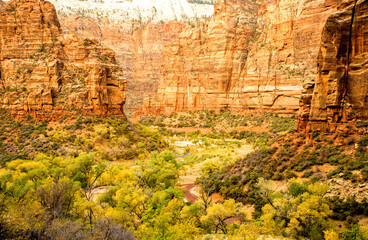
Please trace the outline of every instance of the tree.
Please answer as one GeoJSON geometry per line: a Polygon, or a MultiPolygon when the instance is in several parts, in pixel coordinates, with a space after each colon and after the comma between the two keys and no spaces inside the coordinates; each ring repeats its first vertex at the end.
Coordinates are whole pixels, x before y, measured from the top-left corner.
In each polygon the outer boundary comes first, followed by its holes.
{"type": "Polygon", "coordinates": [[[141,187],[147,186],[152,189],[157,190],[161,190],[166,189],[175,185],[179,177],[178,164],[175,159],[175,154],[169,151],[165,151],[161,153],[150,159],[142,165],[141,171],[138,172],[138,176],[141,182],[141,187]]]}
{"type": "Polygon", "coordinates": [[[243,224],[238,228],[240,229],[235,230],[233,235],[231,236],[230,236],[229,240],[236,240],[240,239],[245,240],[255,240],[260,239],[260,234],[262,230],[257,222],[248,222],[243,224]]]}
{"type": "MultiPolygon", "coordinates": [[[[183,201],[175,197],[162,206],[155,205],[156,209],[152,208],[148,211],[143,223],[140,227],[139,232],[142,234],[141,239],[156,239],[158,240],[163,239],[182,240],[191,239],[195,239],[204,232],[198,227],[197,222],[194,215],[188,213],[188,209],[183,201]]],[[[166,193],[165,195],[167,198],[168,196],[166,193]]]]}
{"type": "Polygon", "coordinates": [[[97,181],[106,170],[106,166],[99,161],[96,157],[94,153],[81,153],[77,158],[72,160],[72,170],[74,174],[73,180],[80,182],[84,191],[85,198],[89,201],[91,201],[93,196],[93,192],[92,191],[96,186],[97,181]]]}
{"type": "Polygon", "coordinates": [[[93,197],[94,195],[93,190],[96,186],[98,180],[104,172],[106,170],[106,166],[97,160],[94,153],[81,153],[78,157],[72,160],[71,169],[74,174],[73,180],[80,182],[82,186],[83,192],[85,199],[90,203],[83,203],[82,205],[87,209],[89,222],[92,227],[93,217],[94,216],[93,209],[95,205],[93,201],[93,197]]]}
{"type": "Polygon", "coordinates": [[[331,230],[326,230],[322,233],[324,233],[324,239],[327,240],[339,240],[339,236],[335,231],[331,230]]]}
{"type": "Polygon", "coordinates": [[[350,229],[345,230],[343,234],[343,240],[367,240],[367,239],[363,234],[360,229],[359,225],[355,224],[352,224],[350,228],[350,229]]]}
{"type": "Polygon", "coordinates": [[[264,222],[265,232],[275,233],[284,231],[286,235],[294,237],[307,237],[310,239],[323,239],[323,231],[330,229],[331,225],[329,221],[329,216],[331,216],[332,212],[329,207],[327,200],[323,198],[328,189],[328,186],[317,182],[318,183],[311,184],[306,182],[302,183],[297,180],[291,180],[289,183],[289,188],[287,193],[274,195],[269,204],[266,204],[262,209],[263,214],[260,219],[264,222]]]}
{"type": "Polygon", "coordinates": [[[65,216],[69,212],[73,206],[73,202],[75,198],[75,195],[79,188],[76,184],[67,178],[64,178],[59,180],[50,180],[44,184],[39,187],[36,191],[36,195],[37,195],[41,204],[47,211],[51,220],[65,216]]]}
{"type": "Polygon", "coordinates": [[[241,214],[240,209],[242,205],[241,203],[236,203],[234,199],[225,200],[225,202],[223,203],[216,203],[208,207],[206,215],[202,216],[201,218],[201,222],[206,223],[208,223],[215,227],[215,231],[217,234],[218,230],[221,230],[225,235],[227,232],[227,224],[225,221],[230,218],[241,214]]]}
{"type": "Polygon", "coordinates": [[[148,204],[149,196],[145,190],[145,189],[140,187],[137,183],[131,182],[125,182],[121,187],[116,193],[116,195],[113,199],[117,201],[117,207],[121,210],[132,219],[132,223],[134,219],[141,219],[146,209],[148,204]]]}

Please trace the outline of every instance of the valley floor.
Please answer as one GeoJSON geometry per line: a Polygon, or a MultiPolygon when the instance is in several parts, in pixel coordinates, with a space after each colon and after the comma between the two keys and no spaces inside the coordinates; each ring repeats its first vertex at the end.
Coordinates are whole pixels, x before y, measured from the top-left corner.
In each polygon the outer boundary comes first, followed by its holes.
{"type": "Polygon", "coordinates": [[[0,239],[51,239],[100,239],[107,235],[112,239],[337,239],[366,239],[368,232],[368,203],[365,197],[368,172],[366,165],[368,140],[366,136],[330,136],[314,133],[308,138],[293,131],[295,118],[291,117],[271,115],[244,117],[225,112],[217,114],[213,112],[194,112],[171,116],[145,117],[135,125],[115,117],[101,118],[80,116],[73,118],[63,118],[56,122],[37,122],[31,119],[21,122],[14,121],[4,113],[0,116],[1,125],[0,164],[0,239]]]}

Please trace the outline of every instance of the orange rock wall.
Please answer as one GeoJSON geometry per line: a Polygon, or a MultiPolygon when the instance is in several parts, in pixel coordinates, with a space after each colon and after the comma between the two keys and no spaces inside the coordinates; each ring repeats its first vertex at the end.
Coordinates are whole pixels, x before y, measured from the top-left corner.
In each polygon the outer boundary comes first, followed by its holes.
{"type": "Polygon", "coordinates": [[[29,114],[37,118],[56,119],[69,112],[82,112],[101,116],[109,114],[124,115],[123,106],[125,102],[126,82],[122,75],[122,70],[116,63],[114,52],[101,46],[94,40],[82,40],[72,32],[62,33],[54,6],[47,1],[31,0],[12,0],[0,11],[0,63],[1,69],[0,92],[0,107],[9,110],[12,115],[21,118],[29,114]]]}
{"type": "Polygon", "coordinates": [[[76,16],[61,16],[60,21],[63,28],[74,31],[81,37],[85,37],[97,39],[100,43],[114,50],[117,61],[124,71],[124,76],[127,81],[127,100],[124,109],[129,113],[134,112],[140,108],[145,98],[154,96],[157,92],[158,83],[162,62],[162,54],[165,43],[170,42],[174,39],[178,38],[179,34],[186,25],[182,23],[174,21],[167,23],[153,23],[143,24],[136,22],[125,22],[124,25],[118,25],[113,22],[108,22],[104,21],[98,22],[94,20],[76,16]]]}
{"type": "Polygon", "coordinates": [[[338,6],[337,11],[330,15],[326,22],[323,30],[317,63],[318,67],[316,82],[310,85],[307,89],[306,93],[302,95],[301,107],[298,124],[298,129],[302,131],[320,130],[329,132],[344,131],[347,125],[359,119],[364,120],[368,120],[368,8],[368,1],[364,0],[346,0],[338,6]]]}
{"type": "Polygon", "coordinates": [[[316,62],[318,54],[322,30],[328,16],[335,11],[340,1],[336,0],[325,1],[321,0],[301,1],[279,0],[264,1],[259,5],[247,0],[232,0],[228,1],[219,1],[215,6],[214,16],[202,25],[200,29],[193,29],[189,26],[180,34],[180,38],[164,46],[163,61],[158,90],[156,97],[147,99],[138,114],[166,114],[177,111],[209,109],[217,110],[230,109],[234,112],[245,113],[252,111],[269,111],[283,113],[296,113],[299,108],[299,98],[303,90],[303,85],[313,81],[317,72],[316,62]]]}

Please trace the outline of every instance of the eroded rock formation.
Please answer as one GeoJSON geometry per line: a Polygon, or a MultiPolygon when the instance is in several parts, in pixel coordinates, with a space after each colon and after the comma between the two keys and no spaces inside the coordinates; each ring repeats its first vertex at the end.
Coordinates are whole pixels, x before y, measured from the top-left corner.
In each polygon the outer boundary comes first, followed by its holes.
{"type": "Polygon", "coordinates": [[[181,33],[179,39],[171,42],[164,47],[162,67],[157,97],[146,100],[139,114],[166,114],[177,111],[209,109],[217,110],[230,109],[234,112],[245,113],[252,111],[270,111],[282,113],[296,113],[299,108],[299,98],[303,89],[303,84],[307,84],[315,78],[317,72],[316,61],[318,54],[322,30],[328,16],[336,10],[339,0],[326,1],[322,0],[302,1],[280,0],[264,1],[259,5],[249,0],[230,0],[218,2],[215,6],[214,16],[199,29],[188,27],[181,33]]]}
{"type": "Polygon", "coordinates": [[[150,114],[169,113],[177,111],[181,111],[203,109],[218,109],[222,108],[235,107],[240,100],[238,94],[232,91],[235,88],[239,88],[239,83],[235,80],[240,78],[243,71],[246,67],[246,62],[249,52],[247,44],[254,35],[256,23],[256,5],[250,1],[245,3],[241,1],[229,1],[215,5],[215,10],[213,18],[209,21],[204,23],[198,28],[194,28],[190,25],[181,33],[179,38],[172,41],[166,44],[163,50],[163,61],[161,69],[157,98],[151,98],[146,101],[140,112],[144,114],[150,114]]]}
{"type": "Polygon", "coordinates": [[[186,25],[177,21],[173,21],[166,23],[153,23],[141,24],[132,20],[121,24],[117,24],[112,21],[97,21],[91,18],[87,18],[74,15],[63,15],[59,17],[62,27],[76,32],[81,38],[93,38],[99,41],[103,45],[113,49],[116,54],[117,61],[123,69],[127,82],[127,100],[123,108],[127,114],[134,112],[139,109],[145,98],[152,97],[157,93],[157,89],[163,57],[162,54],[164,46],[178,37],[186,25]]]}
{"type": "Polygon", "coordinates": [[[123,108],[125,101],[126,81],[123,77],[121,68],[116,64],[114,51],[103,47],[94,40],[81,40],[74,32],[62,33],[54,6],[47,1],[31,0],[12,0],[0,11],[0,62],[1,66],[0,95],[0,107],[9,110],[14,117],[24,117],[29,114],[37,118],[56,119],[66,113],[79,111],[90,114],[95,114],[100,116],[111,114],[124,115],[123,108]]]}
{"type": "Polygon", "coordinates": [[[183,23],[175,21],[171,21],[170,23],[150,24],[134,32],[132,36],[131,36],[134,47],[134,56],[132,65],[133,67],[132,77],[128,84],[129,89],[127,95],[129,98],[127,101],[128,108],[135,112],[141,107],[145,98],[153,97],[156,95],[161,72],[162,62],[166,61],[165,55],[163,54],[164,50],[164,46],[169,44],[173,41],[176,41],[186,25],[183,23]]]}
{"type": "Polygon", "coordinates": [[[364,0],[347,0],[340,4],[336,12],[330,15],[324,27],[321,42],[318,59],[318,72],[316,82],[307,87],[302,97],[298,126],[299,130],[308,132],[312,130],[320,130],[330,132],[334,132],[345,127],[350,123],[358,119],[365,120],[368,118],[368,1],[364,0]]]}

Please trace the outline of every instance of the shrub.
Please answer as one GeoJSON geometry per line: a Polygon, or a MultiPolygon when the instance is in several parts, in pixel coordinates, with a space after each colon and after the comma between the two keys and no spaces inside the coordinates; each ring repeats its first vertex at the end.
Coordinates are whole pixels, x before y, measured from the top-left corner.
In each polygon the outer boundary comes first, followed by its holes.
{"type": "Polygon", "coordinates": [[[364,147],[368,146],[368,135],[365,135],[361,137],[358,142],[359,146],[364,147]]]}
{"type": "Polygon", "coordinates": [[[307,178],[311,177],[314,173],[313,169],[309,169],[304,172],[302,177],[307,178]]]}
{"type": "Polygon", "coordinates": [[[356,141],[354,137],[349,137],[348,139],[347,137],[346,144],[348,145],[352,145],[356,143],[356,141]]]}

